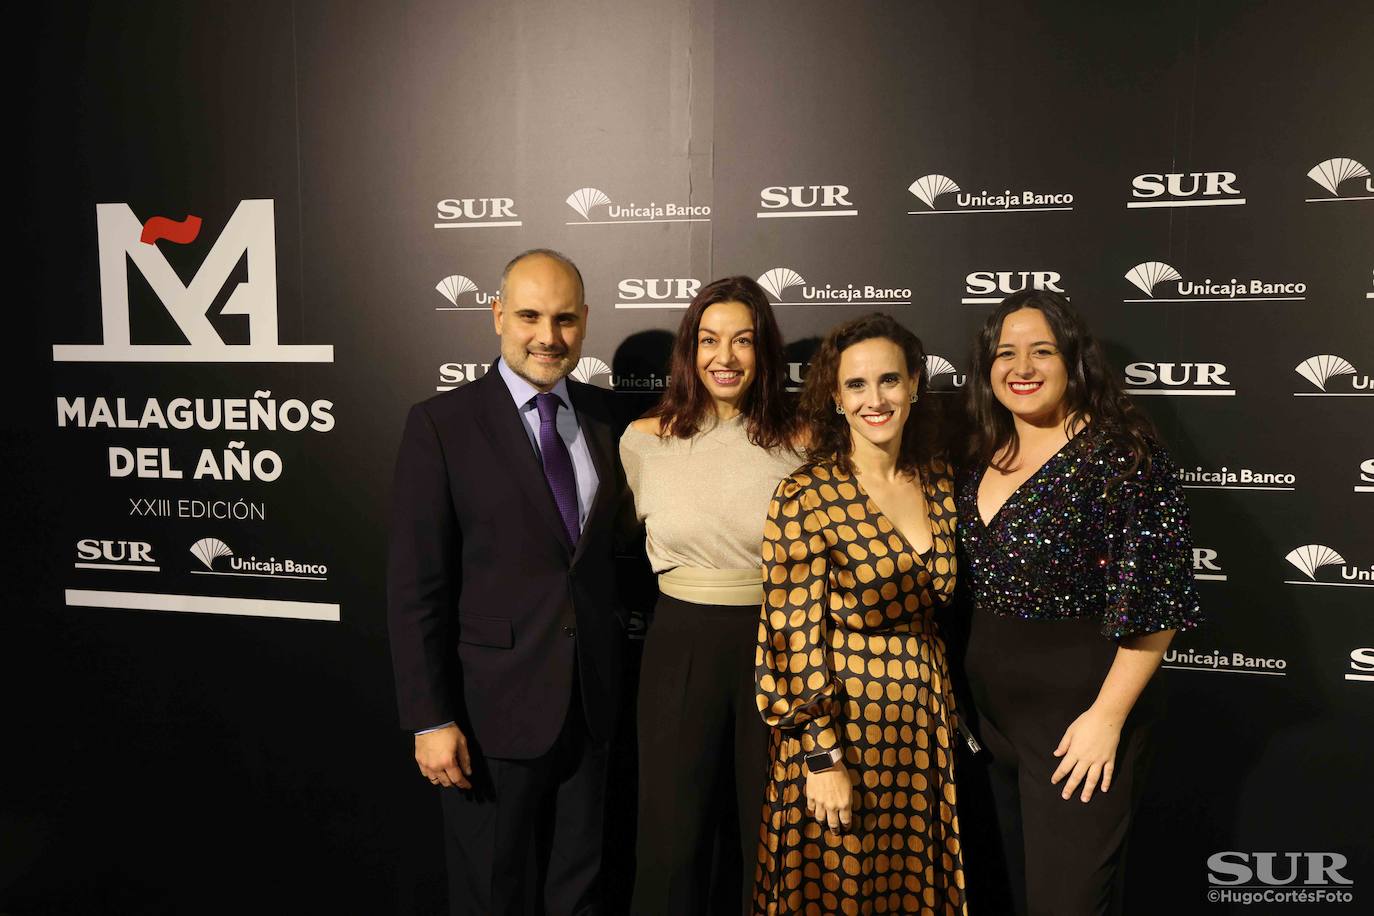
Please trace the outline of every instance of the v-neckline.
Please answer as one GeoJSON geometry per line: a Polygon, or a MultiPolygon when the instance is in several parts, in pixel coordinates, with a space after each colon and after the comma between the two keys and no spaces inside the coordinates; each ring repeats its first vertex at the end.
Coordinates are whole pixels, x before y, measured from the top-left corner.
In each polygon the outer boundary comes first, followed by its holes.
{"type": "Polygon", "coordinates": [[[1024,489],[1044,473],[1045,469],[1066,453],[1071,445],[1088,433],[1087,429],[1081,429],[1077,434],[1070,438],[1052,454],[1031,474],[1013,489],[993,513],[985,522],[979,504],[979,493],[983,479],[991,466],[985,466],[979,473],[973,488],[974,515],[985,530],[989,530],[1024,489]]]}
{"type": "Polygon", "coordinates": [[[894,531],[905,546],[908,553],[917,559],[921,566],[925,566],[927,557],[934,551],[936,532],[934,522],[930,515],[930,498],[926,490],[924,481],[921,476],[917,474],[917,484],[926,505],[926,516],[931,535],[931,546],[924,552],[918,552],[896,524],[881,508],[863,486],[857,473],[851,473],[851,478],[858,490],[863,496],[866,502],[871,505],[876,515],[888,521],[894,531]]]}

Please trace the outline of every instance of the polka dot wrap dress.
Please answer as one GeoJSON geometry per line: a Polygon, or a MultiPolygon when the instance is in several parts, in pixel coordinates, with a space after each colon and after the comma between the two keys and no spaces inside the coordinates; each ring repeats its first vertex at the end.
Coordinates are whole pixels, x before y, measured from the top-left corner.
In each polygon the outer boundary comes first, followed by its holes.
{"type": "Polygon", "coordinates": [[[754,910],[760,914],[908,914],[914,916],[965,914],[964,880],[953,767],[954,711],[943,642],[934,623],[935,610],[950,600],[956,576],[954,487],[948,468],[937,461],[923,477],[933,542],[929,552],[919,556],[864,492],[856,479],[825,462],[806,465],[781,482],[771,503],[762,546],[765,592],[758,637],[755,678],[759,711],[772,730],[769,776],[754,889],[754,910]],[[854,791],[852,828],[838,834],[822,826],[806,809],[804,755],[840,746],[854,791]]]}

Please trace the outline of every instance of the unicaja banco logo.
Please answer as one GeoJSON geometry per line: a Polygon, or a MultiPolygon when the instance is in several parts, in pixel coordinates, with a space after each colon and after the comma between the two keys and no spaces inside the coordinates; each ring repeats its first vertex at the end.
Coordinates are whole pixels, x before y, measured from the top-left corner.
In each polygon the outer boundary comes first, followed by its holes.
{"type": "Polygon", "coordinates": [[[1158,283],[1168,281],[1178,281],[1182,279],[1178,271],[1171,266],[1162,262],[1152,261],[1138,264],[1126,274],[1125,278],[1138,288],[1147,296],[1153,298],[1155,287],[1158,283]]]}
{"type": "Polygon", "coordinates": [[[929,389],[934,393],[948,393],[963,387],[967,380],[967,375],[959,373],[954,365],[944,357],[933,354],[928,354],[925,358],[925,367],[929,389]]]}
{"type": "Polygon", "coordinates": [[[633,202],[624,205],[618,204],[602,190],[592,187],[586,187],[573,191],[564,202],[581,217],[580,221],[565,222],[566,226],[593,225],[698,222],[710,222],[711,207],[707,205],[650,202],[646,205],[640,205],[633,202]],[[605,217],[598,220],[592,216],[605,217]]]}
{"type": "Polygon", "coordinates": [[[808,282],[799,272],[787,267],[775,267],[764,272],[758,279],[759,285],[781,306],[826,305],[887,305],[910,304],[912,291],[908,288],[890,288],[867,284],[853,284],[816,286],[808,282]],[[790,289],[797,289],[798,293],[790,294],[790,289]]]}
{"type": "Polygon", "coordinates": [[[1294,392],[1295,396],[1318,397],[1322,396],[1341,397],[1374,396],[1374,378],[1359,373],[1355,366],[1342,357],[1330,353],[1309,357],[1293,368],[1297,373],[1317,388],[1317,392],[1294,392]],[[1340,390],[1345,384],[1337,385],[1337,381],[1349,376],[1349,390],[1340,390]],[[1337,390],[1327,390],[1330,385],[1337,390]]]}
{"type": "Polygon", "coordinates": [[[1123,276],[1148,298],[1128,298],[1121,301],[1128,303],[1163,302],[1287,301],[1304,301],[1307,289],[1306,283],[1280,283],[1251,278],[1247,279],[1235,278],[1219,281],[1207,278],[1199,282],[1185,280],[1177,269],[1166,263],[1157,261],[1147,261],[1136,265],[1123,276]],[[1166,289],[1159,292],[1176,292],[1175,298],[1156,294],[1160,284],[1178,284],[1171,290],[1166,289]]]}
{"type": "Polygon", "coordinates": [[[602,191],[598,189],[588,187],[576,190],[564,201],[585,220],[591,220],[591,212],[594,208],[611,204],[611,198],[602,191]]]}
{"type": "Polygon", "coordinates": [[[298,580],[327,581],[328,566],[320,563],[310,563],[288,558],[247,556],[246,558],[236,554],[225,542],[216,538],[203,538],[194,543],[189,551],[206,569],[190,571],[195,574],[222,576],[243,576],[257,578],[284,578],[298,580]],[[229,557],[229,571],[222,571],[215,568],[215,561],[222,557],[229,557]]]}
{"type": "Polygon", "coordinates": [[[768,270],[758,278],[759,285],[775,299],[780,301],[785,298],[786,290],[804,284],[806,280],[797,272],[789,268],[778,267],[768,270]]]}
{"type": "Polygon", "coordinates": [[[471,310],[486,311],[497,297],[495,293],[483,292],[474,281],[464,275],[451,275],[443,279],[435,286],[435,290],[448,302],[449,306],[436,306],[436,310],[444,311],[457,310],[471,310]],[[475,294],[471,299],[467,298],[470,294],[475,294]]]}
{"type": "Polygon", "coordinates": [[[207,570],[213,570],[215,560],[221,557],[233,557],[233,550],[223,541],[216,538],[203,538],[191,546],[190,551],[194,557],[202,563],[207,570]]]}
{"type": "Polygon", "coordinates": [[[278,331],[274,206],[272,200],[241,200],[189,284],[184,284],[158,246],[159,241],[182,246],[194,242],[200,234],[201,219],[193,215],[179,221],[154,216],[142,224],[126,202],[96,205],[103,340],[102,344],[58,344],[53,347],[54,362],[333,362],[333,346],[279,344],[278,331]],[[185,338],[186,344],[138,344],[131,340],[128,263],[137,269],[185,338]],[[218,314],[248,317],[249,344],[226,344],[207,315],[243,259],[247,265],[247,280],[237,283],[218,314]]]}
{"type": "Polygon", "coordinates": [[[931,174],[919,178],[908,187],[908,191],[914,195],[932,210],[937,209],[936,202],[941,195],[960,191],[958,184],[952,179],[946,176],[937,174],[931,174]]]}
{"type": "Polygon", "coordinates": [[[1354,159],[1343,157],[1338,157],[1323,161],[1308,171],[1307,176],[1329,193],[1329,197],[1309,198],[1306,202],[1320,202],[1340,200],[1374,200],[1374,181],[1368,168],[1354,159]],[[1341,195],[1341,186],[1348,181],[1364,178],[1363,185],[1357,185],[1355,195],[1341,195]]]}
{"type": "Polygon", "coordinates": [[[609,376],[612,372],[612,368],[604,361],[595,357],[582,357],[570,375],[576,380],[588,384],[596,384],[595,380],[609,376]]]}
{"type": "Polygon", "coordinates": [[[1374,588],[1374,565],[1363,567],[1352,565],[1335,549],[1321,544],[1307,544],[1294,549],[1285,556],[1286,561],[1307,578],[1296,580],[1284,580],[1286,584],[1368,588],[1374,588]],[[1321,570],[1333,566],[1339,571],[1339,580],[1322,577],[1321,570]]]}
{"type": "Polygon", "coordinates": [[[1073,210],[1074,195],[1067,193],[1038,193],[1034,191],[1005,189],[999,193],[983,190],[973,193],[963,191],[955,180],[943,174],[928,174],[917,179],[908,186],[907,190],[925,205],[926,209],[908,211],[908,215],[923,215],[956,213],[1066,211],[1073,210]]]}

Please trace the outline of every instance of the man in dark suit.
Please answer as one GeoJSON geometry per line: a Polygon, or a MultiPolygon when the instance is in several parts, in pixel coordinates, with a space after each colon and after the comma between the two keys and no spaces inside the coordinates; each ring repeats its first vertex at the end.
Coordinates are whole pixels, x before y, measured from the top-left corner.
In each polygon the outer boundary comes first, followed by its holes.
{"type": "Polygon", "coordinates": [[[517,256],[505,269],[493,316],[502,356],[483,378],[412,407],[406,424],[396,468],[388,579],[388,615],[401,725],[415,732],[415,758],[422,775],[441,789],[452,914],[597,913],[608,741],[617,708],[624,626],[614,589],[613,532],[623,482],[612,441],[606,393],[566,377],[578,364],[588,316],[582,280],[575,264],[559,253],[540,248],[517,256]]]}

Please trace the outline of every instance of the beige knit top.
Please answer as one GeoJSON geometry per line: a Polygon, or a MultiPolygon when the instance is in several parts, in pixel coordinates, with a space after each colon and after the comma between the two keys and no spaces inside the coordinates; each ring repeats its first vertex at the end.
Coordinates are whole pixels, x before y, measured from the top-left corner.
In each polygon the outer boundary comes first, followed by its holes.
{"type": "Polygon", "coordinates": [[[656,574],[679,568],[761,571],[761,541],[769,503],[780,480],[803,463],[803,457],[787,449],[766,450],[749,443],[742,415],[720,422],[689,439],[663,438],[628,427],[620,441],[620,453],[638,520],[646,525],[648,557],[656,574]]]}

